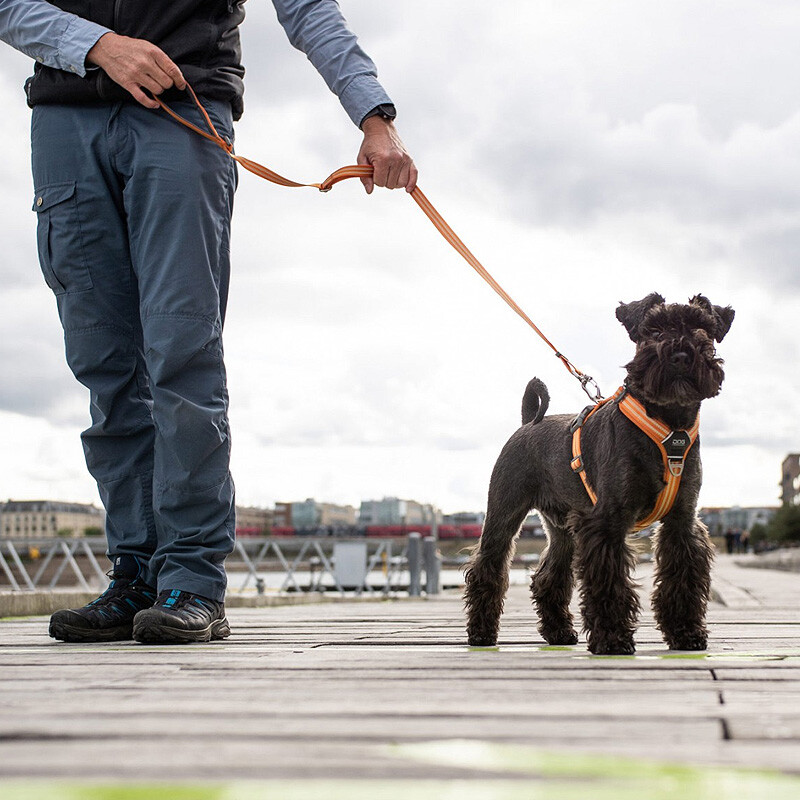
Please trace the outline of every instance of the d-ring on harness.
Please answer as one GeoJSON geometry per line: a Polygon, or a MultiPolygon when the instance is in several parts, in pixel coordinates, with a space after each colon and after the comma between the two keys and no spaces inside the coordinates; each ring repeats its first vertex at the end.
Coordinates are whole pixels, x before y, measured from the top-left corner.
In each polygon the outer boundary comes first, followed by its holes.
{"type": "Polygon", "coordinates": [[[584,409],[572,424],[572,469],[579,474],[593,504],[597,503],[597,497],[590,485],[586,472],[581,450],[581,428],[591,415],[607,402],[615,402],[620,411],[651,439],[659,448],[664,466],[664,477],[665,487],[658,495],[653,511],[634,526],[633,531],[643,530],[664,517],[670,511],[678,492],[686,456],[697,438],[699,426],[699,414],[688,431],[672,430],[662,422],[649,416],[641,402],[630,396],[623,385],[610,397],[584,409]]]}

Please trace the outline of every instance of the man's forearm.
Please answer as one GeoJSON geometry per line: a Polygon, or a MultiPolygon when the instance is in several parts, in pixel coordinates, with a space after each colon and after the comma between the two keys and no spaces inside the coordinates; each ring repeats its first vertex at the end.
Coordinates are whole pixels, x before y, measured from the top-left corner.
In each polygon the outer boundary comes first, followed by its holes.
{"type": "Polygon", "coordinates": [[[39,62],[51,67],[83,75],[86,70],[86,54],[109,29],[62,10],[44,0],[0,0],[0,39],[39,62]]]}

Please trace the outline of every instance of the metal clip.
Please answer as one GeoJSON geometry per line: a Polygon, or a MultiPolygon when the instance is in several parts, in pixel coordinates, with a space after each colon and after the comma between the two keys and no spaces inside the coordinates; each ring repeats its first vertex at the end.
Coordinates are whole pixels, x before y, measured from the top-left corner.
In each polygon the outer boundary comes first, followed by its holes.
{"type": "Polygon", "coordinates": [[[596,403],[601,402],[604,398],[597,382],[589,375],[586,374],[578,376],[583,390],[591,400],[596,403]],[[593,387],[594,395],[590,390],[589,386],[593,387]]]}

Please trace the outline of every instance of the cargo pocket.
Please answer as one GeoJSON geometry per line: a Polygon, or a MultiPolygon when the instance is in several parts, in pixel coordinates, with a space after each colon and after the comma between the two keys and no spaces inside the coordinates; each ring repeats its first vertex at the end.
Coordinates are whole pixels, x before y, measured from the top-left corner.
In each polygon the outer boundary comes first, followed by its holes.
{"type": "Polygon", "coordinates": [[[37,234],[39,260],[46,282],[56,295],[87,290],[93,286],[85,255],[81,234],[76,197],[76,182],[67,182],[40,187],[35,194],[33,208],[38,217],[37,234]]]}

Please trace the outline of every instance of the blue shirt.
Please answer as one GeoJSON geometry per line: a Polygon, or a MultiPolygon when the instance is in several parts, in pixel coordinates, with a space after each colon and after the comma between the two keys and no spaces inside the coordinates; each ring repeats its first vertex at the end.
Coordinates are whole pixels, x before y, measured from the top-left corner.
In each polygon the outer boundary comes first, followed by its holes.
{"type": "MultiPolygon", "coordinates": [[[[272,0],[279,19],[292,45],[306,54],[332,91],[336,94],[352,121],[358,126],[369,111],[379,105],[393,102],[378,81],[376,66],[358,44],[356,36],[349,30],[336,0],[272,0]]],[[[86,74],[85,56],[103,34],[110,32],[107,28],[64,11],[44,0],[0,0],[0,39],[47,66],[72,72],[82,76],[86,74]]]]}

